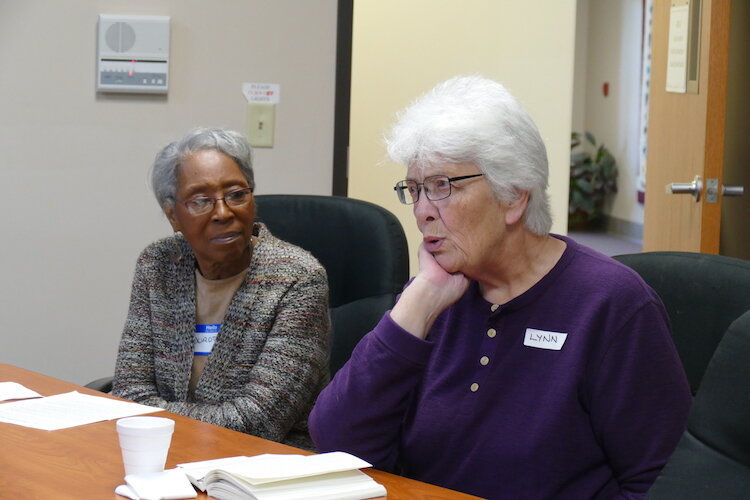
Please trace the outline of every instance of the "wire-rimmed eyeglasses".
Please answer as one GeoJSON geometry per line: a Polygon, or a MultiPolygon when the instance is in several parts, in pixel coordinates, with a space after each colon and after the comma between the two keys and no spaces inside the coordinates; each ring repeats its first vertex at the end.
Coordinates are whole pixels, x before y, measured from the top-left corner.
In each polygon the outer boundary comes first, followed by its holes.
{"type": "Polygon", "coordinates": [[[211,212],[214,208],[217,201],[221,200],[229,207],[237,208],[246,205],[250,200],[253,192],[253,188],[244,188],[232,191],[221,197],[216,198],[201,196],[178,202],[184,205],[190,214],[195,215],[202,215],[211,212]]]}
{"type": "Polygon", "coordinates": [[[403,180],[398,182],[394,187],[397,195],[400,202],[407,205],[416,203],[419,199],[420,191],[424,189],[427,199],[433,201],[443,200],[451,195],[451,187],[453,182],[476,177],[483,176],[483,173],[453,177],[443,175],[436,175],[425,178],[423,182],[417,182],[413,180],[403,180]]]}

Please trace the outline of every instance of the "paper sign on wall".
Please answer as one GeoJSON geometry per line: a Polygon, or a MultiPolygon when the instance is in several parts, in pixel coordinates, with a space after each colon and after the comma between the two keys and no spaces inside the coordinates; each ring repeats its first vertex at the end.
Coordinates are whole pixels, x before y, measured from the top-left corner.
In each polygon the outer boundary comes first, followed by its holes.
{"type": "Polygon", "coordinates": [[[280,85],[271,83],[243,83],[242,90],[249,104],[250,103],[265,103],[274,104],[279,103],[280,97],[280,85]]]}
{"type": "Polygon", "coordinates": [[[688,41],[689,41],[689,3],[680,1],[672,5],[670,9],[668,51],[666,79],[666,91],[680,93],[685,93],[687,88],[688,41]]]}

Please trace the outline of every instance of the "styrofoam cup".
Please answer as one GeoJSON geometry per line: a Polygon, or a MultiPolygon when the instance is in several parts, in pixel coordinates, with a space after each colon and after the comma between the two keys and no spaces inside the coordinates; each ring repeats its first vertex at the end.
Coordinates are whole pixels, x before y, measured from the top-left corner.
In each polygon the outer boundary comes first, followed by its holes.
{"type": "Polygon", "coordinates": [[[175,422],[169,418],[145,416],[137,416],[119,419],[116,423],[125,471],[125,475],[159,472],[164,470],[175,422]]]}

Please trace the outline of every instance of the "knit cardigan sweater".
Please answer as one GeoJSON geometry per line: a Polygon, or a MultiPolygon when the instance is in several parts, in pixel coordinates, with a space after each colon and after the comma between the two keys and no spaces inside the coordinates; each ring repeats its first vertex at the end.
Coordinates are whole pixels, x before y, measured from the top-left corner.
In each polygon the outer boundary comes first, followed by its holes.
{"type": "Polygon", "coordinates": [[[189,243],[180,235],[168,237],[149,245],[138,258],[133,281],[129,310],[118,352],[112,394],[143,404],[160,407],[171,412],[268,439],[312,449],[305,422],[317,395],[328,381],[329,329],[327,276],[324,269],[310,253],[272,236],[264,224],[256,223],[254,229],[258,238],[246,278],[232,299],[213,348],[192,398],[187,393],[193,357],[195,318],[195,258],[189,243]]]}

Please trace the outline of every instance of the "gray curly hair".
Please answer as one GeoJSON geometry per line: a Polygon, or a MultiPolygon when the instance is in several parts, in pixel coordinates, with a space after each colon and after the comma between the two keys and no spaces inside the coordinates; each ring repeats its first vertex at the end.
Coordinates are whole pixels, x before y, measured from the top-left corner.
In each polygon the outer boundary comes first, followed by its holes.
{"type": "Polygon", "coordinates": [[[252,160],[253,151],[245,136],[235,131],[217,128],[196,128],[180,139],[167,145],[157,154],[152,167],[151,180],[153,190],[157,200],[163,211],[173,207],[176,200],[177,180],[178,167],[185,158],[196,151],[205,150],[215,150],[232,158],[237,164],[251,188],[255,188],[252,160]]]}

